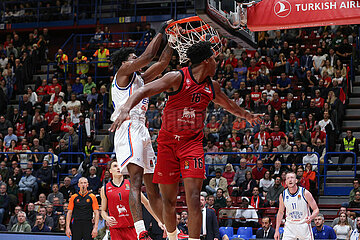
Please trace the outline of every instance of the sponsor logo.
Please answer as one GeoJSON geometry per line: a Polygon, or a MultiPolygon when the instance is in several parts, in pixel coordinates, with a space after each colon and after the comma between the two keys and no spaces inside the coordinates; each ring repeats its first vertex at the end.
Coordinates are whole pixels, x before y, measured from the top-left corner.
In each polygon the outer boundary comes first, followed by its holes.
{"type": "Polygon", "coordinates": [[[89,203],[90,201],[90,199],[87,199],[86,202],[89,203]]]}
{"type": "Polygon", "coordinates": [[[182,118],[195,118],[195,110],[191,108],[185,107],[183,111],[183,115],[182,118]]]}
{"type": "Polygon", "coordinates": [[[184,169],[189,169],[189,162],[187,159],[184,163],[184,169]]]}
{"type": "Polygon", "coordinates": [[[301,199],[301,195],[299,193],[298,198],[299,199],[301,199]]]}
{"type": "Polygon", "coordinates": [[[276,3],[274,7],[274,11],[275,15],[281,18],[287,17],[291,12],[291,5],[288,1],[284,0],[281,0],[276,3]]]}
{"type": "Polygon", "coordinates": [[[130,188],[129,184],[125,184],[125,190],[130,190],[130,188]]]}
{"type": "Polygon", "coordinates": [[[126,208],[122,205],[121,204],[116,206],[119,214],[120,215],[124,214],[122,213],[127,213],[127,212],[126,208]]]}

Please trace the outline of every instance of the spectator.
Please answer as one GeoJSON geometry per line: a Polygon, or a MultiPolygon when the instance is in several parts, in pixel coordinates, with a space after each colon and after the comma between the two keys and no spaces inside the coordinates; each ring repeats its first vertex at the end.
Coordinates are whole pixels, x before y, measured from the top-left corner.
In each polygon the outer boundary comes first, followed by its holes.
{"type": "Polygon", "coordinates": [[[233,227],[251,227],[256,228],[260,226],[258,222],[258,216],[253,206],[249,205],[249,198],[244,196],[245,197],[242,197],[241,209],[237,209],[235,216],[235,220],[233,223],[233,227]]]}
{"type": "Polygon", "coordinates": [[[17,214],[17,223],[12,226],[10,230],[12,232],[31,232],[31,228],[30,224],[26,221],[26,213],[20,210],[17,214]]]}
{"type": "Polygon", "coordinates": [[[270,171],[266,171],[264,177],[260,180],[259,185],[259,189],[260,187],[261,192],[268,192],[270,188],[274,185],[275,182],[273,178],[271,178],[271,176],[270,171]]]}
{"type": "Polygon", "coordinates": [[[245,176],[246,172],[251,172],[252,170],[248,165],[247,167],[247,163],[245,158],[242,158],[240,161],[240,166],[236,171],[233,182],[231,184],[232,186],[236,185],[237,186],[241,186],[242,184],[245,180],[245,176]]]}
{"type": "Polygon", "coordinates": [[[257,160],[256,165],[256,166],[252,171],[253,179],[257,181],[258,183],[263,177],[264,179],[265,172],[266,174],[267,169],[263,167],[263,161],[261,160],[257,160]]]}
{"type": "Polygon", "coordinates": [[[216,214],[213,210],[205,207],[205,198],[202,196],[200,196],[200,206],[202,210],[202,217],[203,215],[202,222],[201,235],[205,237],[202,239],[209,240],[216,239],[220,239],[219,229],[216,214]]]}
{"type": "Polygon", "coordinates": [[[351,209],[352,209],[351,213],[352,212],[358,212],[353,210],[360,207],[360,191],[356,191],[355,194],[355,198],[351,201],[349,202],[349,206],[347,206],[351,209]]]}
{"type": "Polygon", "coordinates": [[[274,126],[274,130],[270,135],[270,136],[273,142],[273,146],[276,147],[280,145],[281,143],[281,139],[282,137],[286,139],[286,144],[288,141],[288,139],[284,132],[280,131],[280,127],[277,125],[274,126]]]}
{"type": "Polygon", "coordinates": [[[32,228],[32,232],[50,232],[51,230],[46,224],[45,226],[45,222],[44,215],[40,214],[39,213],[36,217],[36,223],[34,227],[32,228]]]}
{"type": "Polygon", "coordinates": [[[49,185],[51,181],[52,174],[49,165],[48,161],[45,161],[45,159],[42,163],[42,167],[38,170],[36,176],[38,185],[40,190],[48,191],[49,185]]]}
{"type": "Polygon", "coordinates": [[[236,210],[234,209],[228,209],[230,208],[234,208],[232,205],[233,203],[231,198],[229,196],[226,200],[226,209],[221,209],[219,212],[219,225],[221,226],[230,227],[232,226],[233,220],[235,217],[236,210]]]}
{"type": "Polygon", "coordinates": [[[14,212],[14,216],[13,214],[10,218],[10,221],[9,221],[7,229],[10,230],[11,230],[14,225],[18,222],[18,214],[21,210],[22,212],[21,205],[20,207],[19,205],[15,207],[14,212]]]}
{"type": "Polygon", "coordinates": [[[252,192],[254,187],[258,185],[257,184],[256,180],[253,179],[251,171],[247,171],[245,174],[245,180],[242,184],[241,189],[242,187],[242,195],[244,196],[248,196],[248,197],[252,196],[252,192]]]}
{"type": "Polygon", "coordinates": [[[63,76],[65,72],[65,68],[66,70],[68,66],[66,65],[68,62],[68,56],[65,54],[64,54],[62,49],[59,49],[55,57],[55,61],[57,64],[56,66],[58,74],[61,76],[63,76]]]}
{"type": "Polygon", "coordinates": [[[51,193],[48,195],[47,200],[51,203],[55,202],[54,201],[54,198],[58,198],[61,205],[64,201],[64,197],[62,193],[60,191],[59,193],[59,188],[58,184],[53,184],[52,189],[52,193],[51,193]]]}
{"type": "Polygon", "coordinates": [[[29,203],[30,202],[34,191],[36,187],[36,179],[32,174],[32,170],[31,168],[27,168],[25,174],[26,172],[26,175],[22,177],[19,183],[19,190],[24,193],[24,201],[25,203],[29,203]]]}
{"type": "Polygon", "coordinates": [[[277,90],[278,94],[282,97],[287,96],[287,94],[291,92],[291,80],[287,77],[286,73],[282,72],[281,75],[280,79],[277,80],[277,90]]]}
{"type": "Polygon", "coordinates": [[[226,163],[225,170],[222,175],[227,181],[228,186],[232,185],[233,180],[234,182],[235,172],[233,167],[229,162],[227,165],[226,163]]]}
{"type": "Polygon", "coordinates": [[[50,228],[50,230],[53,228],[54,224],[54,219],[50,216],[49,218],[47,214],[47,209],[49,205],[53,206],[49,203],[45,206],[40,207],[38,212],[43,216],[44,216],[44,224],[50,228]]]}
{"type": "MultiPolygon", "coordinates": [[[[88,60],[86,56],[83,56],[82,52],[78,50],[76,58],[73,59],[73,61],[76,65],[76,74],[79,76],[86,76],[89,70],[88,60]]],[[[81,95],[82,91],[80,92],[75,91],[74,87],[75,83],[77,87],[81,87],[82,89],[82,84],[80,83],[80,79],[81,78],[77,77],[78,80],[76,80],[71,89],[81,95]]]]}
{"type": "Polygon", "coordinates": [[[299,139],[300,140],[302,145],[307,145],[311,143],[311,136],[309,131],[304,128],[306,127],[302,124],[299,125],[299,130],[295,135],[295,139],[299,139]]]}
{"type": "Polygon", "coordinates": [[[90,176],[88,177],[89,187],[88,189],[89,191],[95,193],[93,194],[98,194],[99,188],[100,190],[101,184],[100,177],[97,176],[96,173],[97,170],[96,167],[92,166],[90,168],[90,176]]]}
{"type": "Polygon", "coordinates": [[[339,216],[339,222],[333,228],[336,234],[338,240],[346,240],[350,238],[350,235],[352,231],[352,228],[348,222],[346,213],[341,213],[339,216]]]}
{"type": "Polygon", "coordinates": [[[259,187],[254,187],[252,193],[252,195],[250,199],[250,205],[254,207],[259,217],[260,216],[261,218],[263,211],[263,209],[260,209],[264,207],[264,202],[261,196],[259,196],[260,192],[259,187]]]}
{"type": "MultiPolygon", "coordinates": [[[[277,151],[280,152],[291,152],[291,146],[287,144],[286,138],[285,137],[281,137],[280,140],[280,145],[277,146],[277,151]]],[[[285,161],[286,161],[289,155],[290,154],[282,154],[283,157],[285,161]]]]}
{"type": "Polygon", "coordinates": [[[321,131],[325,132],[326,134],[326,127],[329,123],[331,125],[331,129],[333,129],[334,131],[335,128],[333,123],[331,119],[330,118],[329,112],[324,112],[324,119],[320,121],[319,122],[319,126],[321,127],[321,131]]]}
{"type": "Polygon", "coordinates": [[[69,177],[65,177],[64,182],[64,184],[60,187],[60,191],[63,195],[64,199],[64,201],[67,201],[74,192],[75,194],[75,191],[73,187],[71,185],[71,179],[69,177]]]}
{"type": "Polygon", "coordinates": [[[70,151],[77,151],[78,146],[79,142],[79,137],[75,132],[73,127],[70,127],[69,130],[69,132],[64,135],[63,140],[65,140],[66,147],[70,149],[72,150],[70,151]]]}
{"type": "MultiPolygon", "coordinates": [[[[109,61],[110,54],[109,50],[105,48],[104,44],[100,44],[99,47],[99,49],[93,54],[93,58],[97,58],[97,61],[100,63],[97,63],[97,71],[98,76],[108,76],[108,71],[109,65],[110,59],[109,61]]],[[[85,91],[86,85],[86,84],[85,84],[84,89],[85,91]]]]}
{"type": "Polygon", "coordinates": [[[256,233],[256,238],[259,239],[274,239],[275,230],[271,225],[271,221],[269,217],[265,216],[262,219],[262,228],[259,228],[256,233]]]}
{"type": "Polygon", "coordinates": [[[46,219],[48,218],[50,219],[51,217],[53,223],[52,225],[48,225],[50,229],[54,229],[53,228],[57,222],[57,216],[54,212],[54,206],[52,204],[48,204],[46,207],[46,217],[45,222],[46,224],[46,219]]]}
{"type": "Polygon", "coordinates": [[[6,213],[9,209],[10,200],[8,195],[6,191],[6,184],[2,183],[0,186],[0,224],[2,224],[4,217],[6,213]]]}
{"type": "Polygon", "coordinates": [[[336,239],[336,235],[333,229],[333,228],[330,227],[326,225],[324,225],[324,218],[323,214],[319,213],[317,217],[314,219],[315,225],[312,229],[314,235],[314,239],[328,239],[326,240],[336,239]]]}
{"type": "Polygon", "coordinates": [[[18,140],[17,136],[14,134],[13,133],[13,129],[14,128],[10,127],[8,129],[8,134],[5,136],[4,141],[4,147],[10,147],[10,142],[13,140],[17,142],[18,140]]]}
{"type": "Polygon", "coordinates": [[[315,131],[311,133],[311,141],[312,145],[315,145],[318,138],[322,143],[322,145],[326,145],[326,133],[323,131],[322,131],[320,126],[318,125],[315,126],[315,131]]]}
{"type": "Polygon", "coordinates": [[[219,188],[218,188],[216,192],[214,204],[214,209],[218,212],[219,209],[222,208],[226,207],[226,198],[225,198],[223,189],[219,188]]]}
{"type": "Polygon", "coordinates": [[[53,229],[53,232],[61,233],[65,233],[66,229],[66,217],[64,215],[60,215],[58,220],[58,224],[57,224],[56,228],[53,229]]]}
{"type": "MultiPolygon", "coordinates": [[[[75,83],[72,86],[72,91],[75,93],[71,94],[71,100],[74,101],[76,100],[76,95],[78,95],[83,94],[83,90],[84,86],[83,85],[80,81],[80,77],[78,77],[75,79],[75,83]],[[75,97],[74,99],[72,96],[73,94],[75,97]]],[[[68,108],[69,110],[69,105],[68,108]]]]}
{"type": "Polygon", "coordinates": [[[8,132],[8,128],[12,127],[12,125],[10,121],[6,119],[5,118],[4,116],[0,116],[0,135],[1,133],[2,137],[5,137],[8,132]]]}
{"type": "MultiPolygon", "coordinates": [[[[354,221],[348,216],[347,215],[347,220],[352,229],[355,229],[354,221]]],[[[347,208],[343,206],[341,206],[339,211],[339,215],[337,216],[339,216],[343,213],[347,214],[345,213],[347,213],[347,208]]],[[[333,227],[339,223],[340,219],[340,217],[338,217],[334,219],[331,225],[331,227],[333,227]]]]}
{"type": "Polygon", "coordinates": [[[255,134],[254,139],[259,139],[259,144],[262,146],[266,145],[267,141],[270,137],[270,135],[266,130],[265,132],[266,128],[264,124],[261,124],[260,126],[260,130],[259,132],[255,134]]]}
{"type": "Polygon", "coordinates": [[[61,131],[65,133],[68,133],[70,128],[71,128],[75,125],[73,124],[75,123],[71,122],[71,118],[69,114],[68,116],[66,116],[65,120],[62,124],[61,127],[61,131]]]}
{"type": "Polygon", "coordinates": [[[215,178],[212,178],[209,183],[210,184],[206,186],[206,189],[209,194],[215,194],[217,190],[218,189],[220,188],[225,190],[225,193],[227,193],[227,180],[223,177],[221,175],[221,170],[217,168],[215,178]]]}
{"type": "Polygon", "coordinates": [[[268,193],[267,191],[266,199],[267,201],[266,206],[273,207],[277,207],[279,206],[279,202],[278,201],[280,196],[284,190],[284,188],[281,183],[281,178],[279,175],[275,177],[275,182],[273,186],[269,188],[268,193]]]}
{"type": "Polygon", "coordinates": [[[306,151],[309,153],[307,154],[303,157],[303,165],[307,165],[305,164],[310,163],[312,165],[312,169],[313,171],[317,171],[318,167],[318,158],[316,154],[310,152],[314,152],[313,151],[311,146],[307,146],[306,151]]]}

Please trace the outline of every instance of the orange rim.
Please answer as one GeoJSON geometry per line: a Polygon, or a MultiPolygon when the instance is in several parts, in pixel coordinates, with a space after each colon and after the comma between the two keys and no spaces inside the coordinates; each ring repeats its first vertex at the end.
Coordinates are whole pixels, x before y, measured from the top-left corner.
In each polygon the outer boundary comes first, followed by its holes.
{"type": "MultiPolygon", "coordinates": [[[[171,32],[171,28],[178,24],[186,23],[188,22],[203,21],[200,17],[196,16],[192,16],[194,17],[190,17],[178,20],[169,24],[165,30],[167,34],[175,35],[176,33],[172,31],[171,32]]],[[[211,27],[211,26],[207,24],[203,24],[205,25],[189,30],[188,30],[182,34],[187,34],[193,32],[198,32],[212,28],[211,27]]]]}

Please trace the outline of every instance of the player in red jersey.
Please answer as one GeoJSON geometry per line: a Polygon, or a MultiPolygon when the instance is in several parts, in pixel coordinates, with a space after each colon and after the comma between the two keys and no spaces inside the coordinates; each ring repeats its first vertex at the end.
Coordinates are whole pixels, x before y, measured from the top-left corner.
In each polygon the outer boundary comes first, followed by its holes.
{"type": "MultiPolygon", "coordinates": [[[[110,228],[110,234],[112,240],[133,240],[137,239],[137,234],[134,226],[134,222],[131,213],[129,203],[130,181],[124,178],[118,165],[117,160],[112,160],[110,164],[110,170],[109,170],[112,175],[113,179],[101,188],[101,214],[104,220],[109,224],[110,228]]],[[[160,227],[164,229],[163,225],[153,212],[150,206],[149,202],[145,196],[141,192],[141,201],[145,207],[156,220],[159,224],[160,227]]]]}
{"type": "Polygon", "coordinates": [[[203,180],[205,176],[205,168],[203,158],[204,154],[202,145],[204,121],[205,121],[206,109],[210,101],[219,104],[233,114],[247,120],[252,124],[259,119],[260,115],[254,115],[241,108],[221,91],[220,86],[217,82],[210,79],[215,74],[216,64],[210,42],[200,42],[192,45],[187,51],[187,55],[193,66],[168,73],[161,78],[138,89],[127,101],[122,107],[120,114],[109,130],[114,132],[129,115],[129,111],[145,97],[150,97],[165,91],[169,96],[162,118],[162,124],[158,139],[158,157],[153,182],[159,183],[163,204],[163,216],[168,234],[169,240],[176,239],[176,213],[175,209],[178,189],[178,182],[181,174],[184,180],[187,204],[189,212],[189,240],[200,239],[200,233],[202,217],[199,198],[203,180]]]}

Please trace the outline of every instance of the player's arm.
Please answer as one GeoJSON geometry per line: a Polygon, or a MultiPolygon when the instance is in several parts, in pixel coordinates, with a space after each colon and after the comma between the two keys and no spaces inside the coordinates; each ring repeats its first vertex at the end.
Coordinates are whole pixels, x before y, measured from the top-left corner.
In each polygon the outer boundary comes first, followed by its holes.
{"type": "Polygon", "coordinates": [[[144,206],[147,210],[154,218],[157,222],[158,222],[159,226],[163,225],[163,224],[153,211],[148,200],[142,192],[141,195],[141,201],[144,206]]]}
{"type": "Polygon", "coordinates": [[[118,117],[114,122],[109,129],[109,131],[113,132],[120,127],[123,122],[129,117],[129,113],[131,109],[135,106],[143,99],[163,92],[168,90],[171,91],[177,91],[180,86],[182,79],[182,74],[177,71],[166,73],[163,77],[143,86],[136,91],[130,96],[125,104],[120,107],[120,113],[118,117]]]}
{"type": "Polygon", "coordinates": [[[245,118],[249,123],[254,124],[259,120],[262,115],[263,114],[252,114],[244,109],[244,108],[239,107],[235,102],[230,100],[224,92],[222,92],[219,83],[215,81],[212,81],[214,88],[215,94],[215,98],[213,102],[220,105],[228,111],[236,116],[243,118],[245,118]]]}
{"type": "Polygon", "coordinates": [[[100,191],[101,201],[101,215],[102,217],[111,227],[116,225],[117,223],[116,219],[113,217],[108,215],[108,203],[107,198],[105,194],[104,187],[102,187],[100,191]]]}
{"type": "Polygon", "coordinates": [[[148,83],[152,81],[160,74],[165,70],[169,63],[171,59],[173,51],[173,50],[168,43],[162,52],[158,62],[155,63],[145,71],[146,72],[142,74],[143,81],[144,79],[145,84],[148,83]]]}
{"type": "Polygon", "coordinates": [[[305,198],[313,212],[312,213],[308,218],[307,220],[306,220],[308,224],[311,224],[311,222],[319,213],[319,209],[311,193],[307,190],[305,190],[305,198]]]}
{"type": "Polygon", "coordinates": [[[171,20],[170,21],[163,23],[163,24],[160,31],[159,32],[153,39],[146,48],[144,52],[138,58],[131,62],[127,62],[125,63],[119,68],[118,73],[122,75],[123,76],[128,76],[134,72],[137,71],[142,68],[149,64],[155,56],[159,49],[164,33],[165,29],[170,22],[171,20]]]}
{"type": "Polygon", "coordinates": [[[276,225],[275,234],[274,236],[275,240],[279,240],[280,239],[280,235],[279,230],[283,217],[285,208],[283,200],[283,198],[282,193],[279,197],[279,207],[276,219],[276,225]]]}

